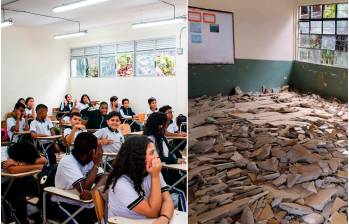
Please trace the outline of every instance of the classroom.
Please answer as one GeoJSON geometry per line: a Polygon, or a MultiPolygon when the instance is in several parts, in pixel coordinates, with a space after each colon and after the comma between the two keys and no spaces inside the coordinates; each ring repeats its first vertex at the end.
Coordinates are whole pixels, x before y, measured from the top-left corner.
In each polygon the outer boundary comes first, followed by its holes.
{"type": "Polygon", "coordinates": [[[1,202],[1,223],[166,223],[181,224],[187,222],[187,143],[188,73],[187,0],[143,0],[131,1],[97,0],[2,0],[1,45],[1,170],[2,193],[1,202]]]}
{"type": "Polygon", "coordinates": [[[239,223],[243,224],[266,223],[320,223],[343,224],[348,223],[348,37],[348,2],[344,0],[233,0],[189,0],[188,21],[189,63],[188,67],[189,103],[189,174],[188,185],[189,209],[189,223],[239,223]]]}

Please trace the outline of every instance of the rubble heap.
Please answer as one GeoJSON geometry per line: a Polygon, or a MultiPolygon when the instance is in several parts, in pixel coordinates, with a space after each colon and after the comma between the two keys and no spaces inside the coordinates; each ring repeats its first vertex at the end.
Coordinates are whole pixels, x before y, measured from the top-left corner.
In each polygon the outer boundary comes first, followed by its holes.
{"type": "Polygon", "coordinates": [[[189,219],[189,223],[238,223],[242,224],[265,223],[302,223],[317,224],[324,223],[343,224],[347,223],[347,186],[348,182],[347,163],[347,104],[343,104],[334,100],[325,100],[316,95],[307,95],[289,91],[285,87],[280,91],[264,91],[264,93],[243,93],[239,88],[232,97],[219,95],[212,97],[203,96],[189,101],[189,219]]]}

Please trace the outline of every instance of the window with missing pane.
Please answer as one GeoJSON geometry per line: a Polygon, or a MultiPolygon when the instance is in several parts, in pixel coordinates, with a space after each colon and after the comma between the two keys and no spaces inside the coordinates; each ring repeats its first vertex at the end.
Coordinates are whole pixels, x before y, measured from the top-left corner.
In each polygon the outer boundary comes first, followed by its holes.
{"type": "Polygon", "coordinates": [[[340,4],[330,4],[308,5],[300,6],[298,13],[298,60],[307,62],[347,68],[348,48],[348,3],[342,3],[340,4]]]}

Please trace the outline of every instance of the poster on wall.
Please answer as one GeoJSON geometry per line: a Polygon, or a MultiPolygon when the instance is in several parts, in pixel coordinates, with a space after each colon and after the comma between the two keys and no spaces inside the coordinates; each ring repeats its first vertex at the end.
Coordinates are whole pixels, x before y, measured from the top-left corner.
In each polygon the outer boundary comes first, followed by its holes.
{"type": "Polygon", "coordinates": [[[201,23],[195,22],[191,22],[190,25],[190,32],[195,33],[201,33],[201,23]]]}
{"type": "Polygon", "coordinates": [[[215,24],[216,22],[216,15],[212,13],[203,13],[203,23],[210,23],[215,24]]]}
{"type": "Polygon", "coordinates": [[[215,33],[219,33],[219,24],[210,24],[210,32],[215,33]]]}
{"type": "Polygon", "coordinates": [[[197,43],[202,43],[202,36],[198,34],[192,34],[191,37],[191,42],[194,43],[199,44],[197,43]]]}
{"type": "Polygon", "coordinates": [[[202,18],[201,13],[202,12],[190,11],[188,13],[188,18],[189,22],[202,22],[202,18]]]}

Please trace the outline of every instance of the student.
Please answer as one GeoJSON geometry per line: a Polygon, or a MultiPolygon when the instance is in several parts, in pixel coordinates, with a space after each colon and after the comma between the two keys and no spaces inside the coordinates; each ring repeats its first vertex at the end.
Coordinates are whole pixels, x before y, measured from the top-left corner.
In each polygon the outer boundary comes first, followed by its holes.
{"type": "Polygon", "coordinates": [[[172,107],[168,105],[165,105],[159,109],[159,112],[165,113],[167,117],[167,119],[168,125],[166,130],[165,133],[166,136],[185,137],[186,137],[186,133],[183,132],[179,133],[179,129],[175,122],[173,120],[173,114],[172,107]]]}
{"type": "Polygon", "coordinates": [[[16,103],[15,107],[14,108],[14,112],[13,112],[11,117],[7,118],[6,122],[7,124],[7,131],[11,141],[12,139],[12,142],[17,142],[19,138],[18,135],[14,135],[14,132],[18,132],[29,131],[28,121],[28,117],[26,116],[25,115],[25,105],[21,103],[16,103]]]}
{"type": "Polygon", "coordinates": [[[113,163],[113,168],[107,180],[104,191],[108,190],[108,218],[115,216],[119,216],[134,219],[157,218],[156,223],[169,223],[174,211],[174,206],[169,192],[169,188],[166,184],[161,174],[161,162],[157,157],[154,145],[146,136],[132,136],[125,141],[113,163]]]}
{"type": "MultiPolygon", "coordinates": [[[[55,134],[52,122],[47,118],[47,114],[48,110],[47,106],[43,104],[40,104],[36,106],[36,112],[37,116],[36,119],[31,122],[30,127],[31,137],[35,139],[37,137],[44,137],[48,136],[55,135],[55,134]]],[[[47,153],[50,165],[56,164],[56,160],[55,151],[60,152],[58,145],[55,142],[51,147],[47,149],[47,153]]],[[[47,145],[51,144],[50,141],[47,141],[41,145],[43,145],[46,149],[47,145]]]]}
{"type": "Polygon", "coordinates": [[[67,144],[69,146],[73,144],[76,137],[79,133],[86,132],[86,128],[85,126],[81,124],[81,117],[80,113],[76,112],[74,112],[70,114],[70,120],[71,128],[65,128],[64,131],[63,135],[67,144]]]}
{"type": "MultiPolygon", "coordinates": [[[[55,187],[65,190],[71,190],[76,189],[79,193],[80,199],[84,200],[88,200],[92,198],[91,194],[92,186],[98,181],[100,176],[103,174],[103,170],[99,166],[103,153],[101,146],[97,144],[97,138],[91,133],[85,132],[77,135],[74,143],[74,147],[72,154],[64,156],[58,165],[55,177],[55,187]]],[[[53,196],[51,200],[56,203],[57,210],[60,216],[66,219],[68,215],[67,216],[66,210],[71,214],[81,207],[81,203],[57,196],[53,196]]],[[[95,212],[93,205],[87,208],[86,208],[73,218],[72,223],[92,224],[96,221],[95,212]]]]}
{"type": "MultiPolygon", "coordinates": [[[[1,162],[2,169],[9,173],[13,174],[26,172],[34,170],[41,170],[46,162],[45,158],[39,155],[34,145],[27,141],[19,143],[15,143],[7,148],[8,147],[2,147],[2,151],[1,162]]],[[[39,196],[39,191],[38,187],[37,180],[34,176],[25,176],[27,177],[17,178],[13,181],[11,186],[6,196],[5,200],[8,201],[11,206],[15,211],[15,214],[18,220],[22,224],[28,224],[29,222],[27,218],[27,205],[26,196],[39,196]]],[[[10,182],[6,177],[2,177],[2,194],[8,186],[10,182]]],[[[8,210],[8,204],[2,202],[3,209],[8,210]]],[[[4,213],[8,214],[11,212],[6,212],[4,213]]],[[[36,223],[41,223],[36,220],[36,223]]]]}
{"type": "Polygon", "coordinates": [[[34,98],[32,97],[27,97],[25,101],[26,108],[25,109],[25,113],[28,117],[30,119],[35,119],[35,107],[34,98]]]}
{"type": "Polygon", "coordinates": [[[119,112],[120,110],[120,106],[118,102],[118,97],[116,96],[112,96],[110,99],[110,104],[108,110],[110,112],[114,111],[119,112]]]}
{"type": "Polygon", "coordinates": [[[157,100],[153,97],[152,97],[148,99],[149,110],[148,110],[147,115],[148,117],[151,113],[156,112],[158,111],[157,104],[157,100]]]}
{"type": "Polygon", "coordinates": [[[77,113],[81,114],[78,112],[80,112],[78,108],[74,108],[69,112],[71,113],[68,113],[64,114],[60,121],[64,123],[68,123],[70,122],[70,118],[72,113],[77,113]]]}
{"type": "Polygon", "coordinates": [[[23,98],[19,98],[17,102],[17,103],[21,103],[25,105],[25,99],[23,98]]]}
{"type": "Polygon", "coordinates": [[[87,94],[83,94],[80,101],[77,105],[76,108],[78,108],[79,111],[78,112],[87,108],[89,108],[93,106],[89,97],[87,94]]]}
{"type": "Polygon", "coordinates": [[[140,131],[140,125],[136,122],[135,122],[131,119],[134,119],[135,115],[135,114],[129,106],[129,100],[126,98],[122,100],[122,105],[120,109],[120,113],[122,117],[122,123],[125,119],[127,123],[131,125],[131,132],[140,131]]]}
{"type": "Polygon", "coordinates": [[[63,102],[61,104],[59,110],[61,112],[67,112],[71,111],[72,108],[75,107],[73,102],[72,100],[72,96],[70,94],[66,94],[64,98],[65,98],[63,102]]]}
{"type": "Polygon", "coordinates": [[[169,164],[185,163],[185,159],[182,159],[180,154],[172,153],[171,155],[171,148],[164,134],[167,127],[167,118],[166,114],[159,112],[154,112],[149,116],[145,125],[144,134],[145,135],[149,136],[149,137],[154,143],[158,154],[162,162],[169,164]]]}
{"type": "Polygon", "coordinates": [[[106,117],[108,110],[108,104],[105,102],[101,102],[99,108],[99,110],[93,110],[91,111],[87,108],[81,111],[81,115],[88,120],[87,123],[86,127],[89,129],[99,129],[103,128],[107,126],[106,121],[106,117]]]}

